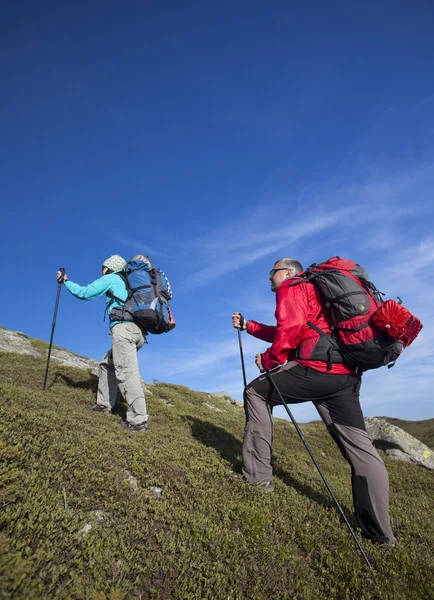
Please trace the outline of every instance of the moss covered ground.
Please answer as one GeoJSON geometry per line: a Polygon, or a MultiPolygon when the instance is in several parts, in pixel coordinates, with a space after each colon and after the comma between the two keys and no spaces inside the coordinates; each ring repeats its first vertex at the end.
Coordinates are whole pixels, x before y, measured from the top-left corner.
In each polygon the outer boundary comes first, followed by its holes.
{"type": "MultiPolygon", "coordinates": [[[[160,383],[150,386],[152,393],[148,398],[151,431],[135,435],[118,426],[119,416],[91,412],[96,382],[86,370],[51,364],[47,391],[42,391],[45,361],[2,352],[0,360],[0,599],[71,598],[95,600],[152,599],[275,600],[292,599],[434,599],[434,473],[425,469],[385,458],[391,482],[391,516],[398,543],[394,549],[360,540],[375,569],[369,571],[290,422],[277,419],[275,431],[275,492],[266,494],[244,484],[239,476],[244,415],[242,407],[181,386],[160,383]]],[[[301,428],[353,527],[350,470],[321,424],[311,423],[301,428]]]]}

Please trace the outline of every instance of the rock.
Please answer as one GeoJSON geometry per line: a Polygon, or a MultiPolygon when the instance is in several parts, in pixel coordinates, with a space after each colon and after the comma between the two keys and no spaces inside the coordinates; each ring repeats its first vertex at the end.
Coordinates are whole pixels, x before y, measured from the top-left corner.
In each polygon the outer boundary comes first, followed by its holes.
{"type": "Polygon", "coordinates": [[[159,397],[158,400],[159,400],[168,407],[174,407],[175,405],[170,403],[166,400],[163,398],[159,397]]]}
{"type": "Polygon", "coordinates": [[[155,486],[153,486],[149,488],[150,494],[151,497],[155,499],[160,499],[162,496],[163,491],[162,488],[155,486]]]}
{"type": "Polygon", "coordinates": [[[0,351],[30,355],[36,358],[40,358],[41,354],[34,348],[25,334],[8,330],[0,327],[0,351]]]}
{"type": "Polygon", "coordinates": [[[91,523],[87,523],[83,528],[78,531],[78,535],[81,537],[83,537],[87,535],[91,530],[92,529],[92,525],[91,523]]]}
{"type": "Polygon", "coordinates": [[[137,478],[134,477],[128,470],[124,470],[122,474],[122,482],[127,484],[131,489],[134,493],[135,492],[139,489],[139,484],[137,478]]]}
{"type": "Polygon", "coordinates": [[[401,460],[402,461],[411,463],[412,461],[411,457],[407,454],[400,450],[398,449],[390,448],[386,450],[387,455],[397,460],[401,460]]]}
{"type": "Polygon", "coordinates": [[[117,559],[113,559],[111,565],[111,571],[112,579],[115,580],[119,575],[121,571],[124,564],[120,559],[116,560],[117,559]]]}
{"type": "Polygon", "coordinates": [[[205,407],[206,406],[211,410],[217,412],[225,412],[223,411],[212,404],[208,403],[205,403],[205,407]]]}
{"type": "MultiPolygon", "coordinates": [[[[48,354],[48,348],[42,353],[35,349],[28,338],[24,333],[11,331],[7,329],[0,327],[0,351],[17,353],[20,354],[30,355],[36,358],[46,358],[48,354]]],[[[96,376],[99,362],[95,360],[77,355],[67,350],[52,348],[50,360],[55,361],[68,366],[90,369],[96,376]]]]}
{"type": "Polygon", "coordinates": [[[434,452],[424,444],[400,428],[390,423],[386,419],[379,417],[370,417],[365,419],[365,423],[367,432],[375,447],[382,450],[391,457],[398,460],[402,460],[423,466],[434,471],[434,452]]]}
{"type": "Polygon", "coordinates": [[[220,398],[232,404],[237,404],[237,401],[230,396],[231,395],[226,392],[222,391],[222,392],[213,393],[209,394],[210,397],[219,398],[220,398]]]}
{"type": "Polygon", "coordinates": [[[67,366],[90,369],[93,370],[98,368],[99,362],[95,360],[80,356],[66,350],[52,349],[51,354],[51,360],[59,362],[67,366]]]}
{"type": "Polygon", "coordinates": [[[93,527],[96,523],[104,520],[106,514],[105,511],[99,510],[90,512],[91,520],[82,527],[77,533],[78,536],[83,537],[87,535],[91,531],[93,527]]]}

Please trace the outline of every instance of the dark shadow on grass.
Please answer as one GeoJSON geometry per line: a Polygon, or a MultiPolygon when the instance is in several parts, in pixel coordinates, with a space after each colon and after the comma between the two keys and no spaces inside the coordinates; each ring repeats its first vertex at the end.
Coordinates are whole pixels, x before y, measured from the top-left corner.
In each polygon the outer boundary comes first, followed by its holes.
{"type": "Polygon", "coordinates": [[[191,427],[193,437],[208,447],[216,449],[221,454],[222,458],[231,464],[234,471],[241,472],[242,464],[241,453],[242,445],[240,440],[222,428],[215,425],[207,421],[203,421],[194,417],[184,417],[191,427]]]}
{"type": "MultiPolygon", "coordinates": [[[[273,469],[274,475],[283,481],[287,485],[295,489],[300,493],[327,508],[336,508],[335,504],[331,496],[328,494],[327,489],[324,484],[324,493],[316,491],[309,486],[300,482],[295,479],[283,469],[281,467],[273,465],[273,469]]],[[[350,508],[341,502],[339,502],[350,523],[352,518],[353,512],[350,508]]],[[[356,522],[354,518],[352,525],[356,528],[356,522]]],[[[319,472],[317,477],[320,477],[319,472]]]]}
{"type": "MultiPolygon", "coordinates": [[[[62,379],[66,385],[79,389],[91,390],[95,396],[95,402],[98,388],[98,377],[89,371],[89,378],[81,381],[74,381],[73,379],[62,373],[56,372],[55,376],[52,382],[48,387],[50,387],[55,384],[58,379],[62,379]]],[[[117,393],[117,397],[115,406],[112,410],[112,414],[119,415],[124,421],[126,418],[127,406],[118,389],[117,393]]]]}
{"type": "Polygon", "coordinates": [[[90,372],[89,374],[89,378],[79,381],[75,381],[68,376],[57,371],[54,378],[49,388],[56,383],[58,379],[62,379],[68,386],[76,388],[90,390],[96,394],[98,387],[98,377],[90,372]]]}
{"type": "MultiPolygon", "coordinates": [[[[185,417],[185,420],[190,424],[193,437],[208,447],[216,449],[225,460],[230,463],[235,472],[241,472],[242,464],[242,444],[240,440],[222,428],[215,425],[209,422],[198,419],[194,417],[185,417]]],[[[274,476],[280,479],[284,483],[315,502],[327,508],[335,507],[334,502],[324,486],[324,492],[320,492],[292,477],[289,473],[278,466],[273,465],[274,476]]],[[[353,510],[340,503],[343,510],[351,523],[353,510]]]]}

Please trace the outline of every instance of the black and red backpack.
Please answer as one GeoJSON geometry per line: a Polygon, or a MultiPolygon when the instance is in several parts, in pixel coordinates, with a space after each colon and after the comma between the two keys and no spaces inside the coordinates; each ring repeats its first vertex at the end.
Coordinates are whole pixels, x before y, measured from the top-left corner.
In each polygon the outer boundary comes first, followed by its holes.
{"type": "Polygon", "coordinates": [[[333,323],[332,334],[327,334],[310,322],[306,323],[321,335],[318,345],[324,355],[320,358],[317,353],[310,357],[328,362],[330,370],[332,363],[344,363],[360,372],[378,368],[386,365],[390,368],[401,354],[414,340],[422,329],[422,322],[399,302],[392,300],[383,301],[382,294],[368,278],[368,274],[363,267],[352,261],[338,257],[333,257],[323,263],[313,264],[289,285],[296,285],[302,282],[311,282],[318,288],[322,300],[329,311],[333,323]]]}

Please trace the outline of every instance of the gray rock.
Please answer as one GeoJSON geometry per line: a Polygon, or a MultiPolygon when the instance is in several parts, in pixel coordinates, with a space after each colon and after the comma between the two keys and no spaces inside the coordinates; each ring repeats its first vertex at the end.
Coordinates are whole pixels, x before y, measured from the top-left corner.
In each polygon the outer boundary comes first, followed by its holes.
{"type": "MultiPolygon", "coordinates": [[[[42,353],[35,349],[26,335],[20,332],[16,332],[0,327],[0,351],[7,352],[30,355],[36,358],[46,358],[48,354],[48,348],[42,353]]],[[[80,356],[69,351],[52,348],[50,360],[55,361],[68,366],[90,369],[96,376],[99,363],[96,360],[80,356]]]]}
{"type": "Polygon", "coordinates": [[[213,393],[209,394],[210,397],[219,398],[224,400],[232,404],[237,404],[237,401],[230,396],[231,395],[226,392],[222,391],[222,392],[213,393]]]}
{"type": "Polygon", "coordinates": [[[170,403],[166,400],[163,398],[159,397],[158,400],[160,401],[168,407],[174,407],[175,405],[171,403],[170,403]]]}
{"type": "Polygon", "coordinates": [[[155,486],[149,487],[150,495],[153,499],[160,499],[162,496],[163,491],[162,488],[155,486]]]}
{"type": "Polygon", "coordinates": [[[0,327],[0,351],[7,352],[11,352],[21,354],[30,355],[36,358],[40,358],[41,354],[34,348],[25,334],[8,330],[0,327]]]}
{"type": "Polygon", "coordinates": [[[89,522],[82,528],[77,532],[78,536],[83,537],[87,535],[91,530],[92,528],[92,524],[89,522]]]}
{"type": "Polygon", "coordinates": [[[223,410],[218,408],[212,404],[208,403],[205,403],[205,407],[206,406],[211,410],[217,412],[224,412],[223,410]]]}
{"type": "Polygon", "coordinates": [[[393,458],[399,460],[403,460],[434,470],[434,452],[424,444],[400,428],[390,423],[386,419],[379,417],[370,417],[365,419],[365,423],[368,434],[374,445],[393,458]]]}
{"type": "Polygon", "coordinates": [[[93,359],[82,357],[66,350],[52,349],[51,356],[51,360],[56,361],[66,366],[76,367],[81,368],[89,369],[93,370],[98,368],[99,362],[93,359]]]}
{"type": "Polygon", "coordinates": [[[127,470],[124,470],[121,476],[123,483],[126,483],[134,493],[135,492],[139,489],[139,484],[137,478],[132,475],[132,473],[127,470]]]}
{"type": "Polygon", "coordinates": [[[397,460],[401,460],[402,461],[411,463],[412,461],[410,456],[399,449],[390,448],[386,450],[387,455],[397,460]]]}
{"type": "Polygon", "coordinates": [[[87,535],[91,531],[95,524],[104,520],[106,515],[105,511],[99,510],[90,512],[90,521],[83,526],[77,533],[78,536],[83,537],[87,535]]]}
{"type": "Polygon", "coordinates": [[[112,578],[114,580],[118,577],[123,567],[124,563],[119,558],[118,560],[114,559],[113,559],[111,564],[112,578]]]}

